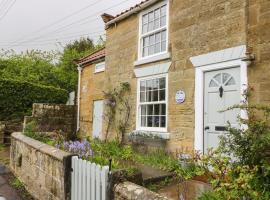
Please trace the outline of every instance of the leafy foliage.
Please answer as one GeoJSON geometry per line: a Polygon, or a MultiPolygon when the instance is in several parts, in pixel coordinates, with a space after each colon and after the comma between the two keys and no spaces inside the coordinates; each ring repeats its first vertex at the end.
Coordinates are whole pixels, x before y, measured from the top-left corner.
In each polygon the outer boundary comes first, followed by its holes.
{"type": "Polygon", "coordinates": [[[57,87],[68,90],[70,92],[76,90],[77,80],[77,70],[75,65],[74,60],[78,59],[104,46],[104,42],[101,38],[98,44],[94,44],[92,40],[88,38],[82,38],[64,46],[63,52],[49,51],[51,52],[37,50],[33,50],[24,52],[17,54],[13,51],[3,54],[0,53],[0,77],[7,79],[12,79],[29,82],[33,83],[57,87]]]}
{"type": "Polygon", "coordinates": [[[10,80],[4,79],[0,79],[0,120],[6,120],[12,118],[21,118],[26,115],[30,114],[33,103],[45,103],[43,102],[50,103],[66,103],[68,95],[67,91],[62,89],[56,88],[51,86],[47,86],[35,84],[23,81],[10,80]]]}
{"type": "Polygon", "coordinates": [[[0,120],[5,119],[19,118],[30,112],[33,103],[66,103],[67,92],[75,91],[77,83],[77,70],[74,61],[90,53],[105,45],[102,39],[95,45],[92,40],[88,38],[82,38],[64,46],[63,52],[59,52],[53,51],[49,52],[37,50],[28,51],[17,54],[12,50],[5,53],[0,53],[0,76],[2,80],[0,82],[0,120]]]}
{"type": "Polygon", "coordinates": [[[200,198],[201,200],[208,199],[222,199],[220,200],[234,199],[239,200],[244,198],[248,200],[250,199],[265,200],[270,199],[270,149],[270,131],[269,120],[270,106],[252,105],[245,104],[240,106],[235,106],[229,109],[239,108],[244,109],[248,112],[248,119],[240,119],[242,128],[234,128],[229,125],[228,134],[222,138],[220,147],[215,151],[210,151],[208,155],[202,156],[200,164],[203,165],[208,174],[211,178],[211,183],[213,187],[213,191],[205,194],[200,198]]]}

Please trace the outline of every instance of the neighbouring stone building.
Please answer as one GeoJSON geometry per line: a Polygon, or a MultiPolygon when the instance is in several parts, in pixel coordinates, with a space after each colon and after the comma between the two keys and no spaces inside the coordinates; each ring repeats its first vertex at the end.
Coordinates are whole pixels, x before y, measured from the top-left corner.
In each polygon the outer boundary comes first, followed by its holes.
{"type": "Polygon", "coordinates": [[[129,100],[132,107],[131,111],[130,126],[126,134],[134,133],[136,134],[153,135],[166,140],[166,149],[173,151],[177,150],[186,151],[198,150],[203,152],[210,147],[216,147],[218,143],[218,137],[224,133],[227,120],[237,127],[237,115],[245,117],[246,113],[239,110],[228,111],[223,113],[218,112],[230,106],[240,103],[243,95],[248,85],[254,88],[250,103],[270,104],[270,2],[266,0],[146,0],[114,17],[108,14],[102,15],[106,28],[106,56],[104,48],[78,61],[80,75],[79,86],[79,107],[78,128],[88,136],[104,137],[106,121],[102,115],[105,109],[103,92],[111,88],[116,88],[120,83],[127,82],[131,85],[129,100]]]}

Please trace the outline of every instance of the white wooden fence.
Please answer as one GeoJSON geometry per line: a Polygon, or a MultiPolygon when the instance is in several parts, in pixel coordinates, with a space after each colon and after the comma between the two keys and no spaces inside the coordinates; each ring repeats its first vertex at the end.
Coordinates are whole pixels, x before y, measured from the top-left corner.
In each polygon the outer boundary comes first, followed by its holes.
{"type": "Polygon", "coordinates": [[[106,200],[107,192],[108,181],[109,167],[107,166],[102,167],[93,163],[80,159],[76,156],[72,157],[72,176],[71,181],[72,179],[71,186],[71,200],[106,200]]]}

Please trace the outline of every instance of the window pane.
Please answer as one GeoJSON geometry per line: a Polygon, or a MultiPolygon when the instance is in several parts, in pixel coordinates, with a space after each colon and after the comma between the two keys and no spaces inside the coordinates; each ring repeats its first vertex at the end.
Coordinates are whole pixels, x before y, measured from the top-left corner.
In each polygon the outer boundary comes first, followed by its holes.
{"type": "Polygon", "coordinates": [[[166,26],[166,16],[164,16],[160,18],[160,25],[161,27],[166,26]]]}
{"type": "Polygon", "coordinates": [[[161,118],[161,123],[160,127],[161,127],[165,128],[166,126],[166,118],[167,117],[163,116],[159,118],[161,118]]]}
{"type": "Polygon", "coordinates": [[[155,50],[155,45],[153,45],[149,47],[149,55],[150,55],[154,54],[155,50]]]}
{"type": "Polygon", "coordinates": [[[148,52],[149,48],[148,47],[144,47],[146,48],[143,48],[143,54],[144,58],[146,56],[148,56],[148,52]]]}
{"type": "Polygon", "coordinates": [[[153,45],[155,42],[155,35],[151,35],[150,38],[150,40],[149,45],[153,45]]]}
{"type": "Polygon", "coordinates": [[[148,29],[147,31],[148,25],[146,24],[144,24],[142,28],[142,33],[147,33],[148,29]]]}
{"type": "Polygon", "coordinates": [[[164,90],[160,90],[159,99],[160,101],[164,101],[165,99],[165,90],[163,89],[164,90]]]}
{"type": "Polygon", "coordinates": [[[153,84],[152,80],[147,80],[146,83],[146,89],[148,90],[152,90],[152,82],[153,84]]]}
{"type": "Polygon", "coordinates": [[[143,37],[143,47],[149,46],[149,37],[145,37],[144,39],[143,37]]]}
{"type": "Polygon", "coordinates": [[[146,90],[146,81],[140,81],[140,91],[142,92],[146,90]]]}
{"type": "Polygon", "coordinates": [[[149,18],[149,22],[153,21],[154,19],[154,12],[153,11],[148,14],[149,18]]]}
{"type": "Polygon", "coordinates": [[[156,9],[155,12],[155,19],[158,19],[160,16],[160,9],[156,9]]]}
{"type": "Polygon", "coordinates": [[[153,105],[147,105],[147,114],[148,116],[153,115],[153,105]]]}
{"type": "Polygon", "coordinates": [[[154,104],[154,115],[160,115],[160,104],[156,104],[155,106],[154,104]]]}
{"type": "Polygon", "coordinates": [[[157,18],[154,22],[154,29],[158,29],[160,26],[160,20],[158,19],[157,18]]]}
{"type": "Polygon", "coordinates": [[[160,122],[160,117],[158,116],[154,116],[153,119],[153,126],[155,127],[159,127],[160,125],[159,126],[160,122]]]}
{"type": "Polygon", "coordinates": [[[161,16],[167,15],[166,14],[166,7],[168,6],[164,5],[165,6],[161,7],[161,16]]]}
{"type": "Polygon", "coordinates": [[[154,117],[151,116],[147,117],[147,127],[153,127],[153,118],[154,117]]]}
{"type": "Polygon", "coordinates": [[[164,78],[160,78],[159,81],[159,89],[165,89],[166,87],[166,79],[164,78]]]}
{"type": "Polygon", "coordinates": [[[160,105],[161,109],[161,115],[166,115],[166,104],[162,104],[160,105]]]}
{"type": "Polygon", "coordinates": [[[158,90],[154,90],[153,93],[153,99],[151,100],[156,101],[160,100],[159,99],[159,95],[158,97],[159,94],[159,91],[158,90]]]}
{"type": "Polygon", "coordinates": [[[148,21],[148,15],[146,14],[147,15],[143,15],[142,22],[144,24],[146,24],[148,21]]]}
{"type": "Polygon", "coordinates": [[[152,21],[153,22],[149,22],[148,27],[148,32],[154,30],[154,22],[152,21]]]}
{"type": "Polygon", "coordinates": [[[155,46],[155,53],[157,53],[161,52],[161,43],[157,43],[155,46]]]}
{"type": "Polygon", "coordinates": [[[141,125],[142,127],[146,127],[146,117],[144,116],[142,117],[141,118],[141,125]]]}
{"type": "Polygon", "coordinates": [[[147,106],[146,105],[142,105],[141,108],[141,115],[146,115],[147,106]]]}
{"type": "Polygon", "coordinates": [[[153,90],[155,90],[159,89],[159,79],[155,78],[157,79],[153,79],[152,82],[153,86],[152,84],[153,90]]]}
{"type": "Polygon", "coordinates": [[[147,100],[145,99],[146,93],[145,92],[140,92],[140,102],[145,102],[147,100]]]}
{"type": "Polygon", "coordinates": [[[161,39],[162,41],[166,41],[166,35],[167,31],[162,31],[161,34],[161,39]]]}
{"type": "Polygon", "coordinates": [[[147,91],[146,94],[146,102],[152,102],[152,91],[147,91]]]}
{"type": "Polygon", "coordinates": [[[155,41],[156,43],[161,41],[161,33],[157,33],[155,36],[155,41]]]}
{"type": "Polygon", "coordinates": [[[163,41],[161,44],[161,52],[166,51],[166,41],[163,41]]]}

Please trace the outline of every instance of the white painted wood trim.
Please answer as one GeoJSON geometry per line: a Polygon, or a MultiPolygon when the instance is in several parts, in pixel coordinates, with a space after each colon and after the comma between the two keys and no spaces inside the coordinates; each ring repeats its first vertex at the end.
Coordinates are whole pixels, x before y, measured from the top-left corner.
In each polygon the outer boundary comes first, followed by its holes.
{"type": "MultiPolygon", "coordinates": [[[[152,6],[143,11],[139,14],[139,31],[138,36],[139,34],[138,41],[138,55],[137,53],[138,60],[134,62],[134,65],[140,65],[155,61],[167,59],[168,58],[162,58],[163,53],[164,55],[168,54],[168,48],[169,40],[168,42],[169,36],[169,5],[169,0],[164,0],[160,2],[159,3],[152,6]],[[167,4],[167,18],[166,23],[168,24],[164,27],[167,31],[166,37],[167,41],[166,47],[166,51],[151,55],[146,57],[142,57],[142,44],[141,46],[143,36],[142,35],[142,16],[147,13],[151,11],[151,10],[155,10],[156,8],[161,7],[167,4]]],[[[154,33],[159,31],[160,30],[156,30],[152,32],[154,33]]]]}
{"type": "Polygon", "coordinates": [[[222,50],[208,53],[197,56],[191,57],[190,59],[194,67],[199,67],[206,66],[212,64],[220,63],[230,61],[237,60],[241,59],[246,58],[246,45],[242,45],[240,46],[229,48],[222,50]]]}
{"type": "Polygon", "coordinates": [[[137,66],[153,62],[159,61],[166,60],[171,58],[171,54],[168,52],[164,52],[150,56],[146,58],[141,59],[134,62],[134,66],[137,66]]]}
{"type": "Polygon", "coordinates": [[[78,72],[78,89],[76,90],[78,90],[77,94],[78,92],[77,97],[77,126],[76,130],[79,131],[80,127],[80,99],[81,89],[80,91],[81,83],[81,78],[82,68],[80,64],[79,63],[77,68],[78,72]]]}
{"type": "Polygon", "coordinates": [[[168,63],[164,63],[153,65],[154,66],[140,68],[134,69],[134,71],[136,78],[146,77],[149,76],[153,76],[155,75],[168,73],[169,69],[171,65],[171,62],[166,62],[168,63]]]}
{"type": "MultiPolygon", "coordinates": [[[[204,130],[204,113],[203,115],[204,109],[204,73],[208,71],[218,70],[223,69],[235,67],[240,67],[240,73],[241,95],[243,95],[247,87],[248,82],[247,75],[247,67],[250,63],[242,60],[245,56],[246,46],[238,46],[240,47],[231,48],[220,51],[202,55],[190,58],[190,59],[193,64],[195,68],[195,97],[194,101],[195,113],[195,126],[194,145],[194,149],[199,152],[203,153],[204,142],[203,138],[204,130]],[[227,60],[231,58],[233,60],[227,60]]],[[[241,118],[247,118],[247,113],[242,110],[241,113],[241,118]]]]}

